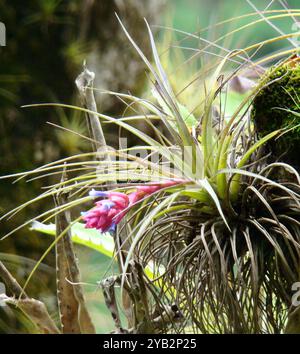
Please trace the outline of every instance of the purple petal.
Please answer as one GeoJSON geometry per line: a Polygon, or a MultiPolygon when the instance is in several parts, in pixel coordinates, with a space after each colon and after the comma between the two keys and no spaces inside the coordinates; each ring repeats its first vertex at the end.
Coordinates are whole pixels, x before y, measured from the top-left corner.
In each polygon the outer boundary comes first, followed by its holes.
{"type": "Polygon", "coordinates": [[[105,200],[101,202],[101,206],[106,210],[110,210],[111,208],[115,206],[115,203],[111,201],[107,200],[105,200]]]}
{"type": "Polygon", "coordinates": [[[115,232],[116,230],[116,224],[114,223],[113,222],[107,231],[110,232],[115,232]]]}
{"type": "Polygon", "coordinates": [[[99,197],[106,197],[108,196],[108,192],[98,191],[94,190],[93,188],[89,193],[89,196],[96,198],[99,197]]]}

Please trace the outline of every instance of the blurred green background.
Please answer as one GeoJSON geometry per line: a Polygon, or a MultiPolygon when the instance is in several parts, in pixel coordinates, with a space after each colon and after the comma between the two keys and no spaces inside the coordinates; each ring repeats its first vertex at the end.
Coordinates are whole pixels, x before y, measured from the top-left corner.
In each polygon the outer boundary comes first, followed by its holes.
{"type": "MultiPolygon", "coordinates": [[[[74,81],[81,70],[83,59],[96,74],[95,87],[125,92],[130,91],[137,96],[146,90],[145,68],[125,38],[116,20],[114,12],[118,13],[126,26],[146,54],[151,54],[143,17],[147,18],[160,42],[164,37],[164,29],[158,26],[166,26],[193,33],[222,20],[254,11],[246,0],[111,0],[87,1],[31,0],[26,2],[19,0],[1,0],[0,5],[0,21],[5,23],[7,31],[7,47],[0,47],[0,130],[1,176],[28,170],[56,159],[89,150],[90,145],[77,136],[51,127],[46,122],[62,125],[81,134],[86,134],[85,121],[83,115],[51,109],[21,109],[24,104],[47,102],[79,103],[74,81]]],[[[52,241],[49,237],[36,234],[25,228],[0,243],[0,257],[22,285],[33,266],[52,241]]],[[[97,288],[97,282],[112,272],[110,259],[81,247],[77,247],[78,254],[89,305],[98,332],[104,333],[113,330],[113,324],[109,313],[105,307],[101,291],[97,288]]],[[[43,185],[47,185],[60,178],[55,176],[48,179],[12,184],[12,180],[0,180],[0,210],[2,214],[39,194],[43,185]]],[[[50,253],[34,277],[27,293],[46,302],[53,317],[57,319],[57,305],[55,301],[54,254],[50,253]]],[[[271,37],[277,32],[264,22],[231,37],[224,45],[233,50],[271,37]]],[[[5,307],[0,307],[0,332],[9,333],[27,332],[31,330],[31,326],[22,315],[5,307]]],[[[1,235],[52,206],[50,200],[48,205],[38,203],[27,208],[21,213],[1,223],[1,235]]],[[[97,95],[98,107],[103,112],[111,115],[122,116],[123,108],[119,101],[110,97],[97,95]]],[[[205,38],[212,41],[227,32],[250,21],[247,17],[202,33],[205,38]]],[[[285,2],[292,8],[297,8],[299,0],[279,1],[252,1],[261,11],[269,5],[269,9],[282,9],[285,2]]],[[[293,23],[291,19],[275,22],[283,33],[291,33],[293,23]]],[[[184,46],[199,48],[204,44],[198,39],[191,39],[184,42],[184,46]]],[[[278,43],[261,50],[260,55],[278,50],[278,43]]],[[[110,130],[107,135],[109,145],[114,143],[117,131],[110,130]]],[[[280,45],[290,47],[290,43],[286,41],[280,45]]],[[[177,40],[185,35],[176,34],[177,40]]]]}

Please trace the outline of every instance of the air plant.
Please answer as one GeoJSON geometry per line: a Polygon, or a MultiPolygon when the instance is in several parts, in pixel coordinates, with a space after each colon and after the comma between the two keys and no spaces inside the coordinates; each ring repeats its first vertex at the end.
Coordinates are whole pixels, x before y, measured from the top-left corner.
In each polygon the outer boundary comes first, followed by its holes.
{"type": "MultiPolygon", "coordinates": [[[[136,156],[132,148],[109,149],[101,142],[100,158],[96,153],[86,153],[64,159],[16,176],[22,178],[37,174],[41,177],[48,174],[77,169],[78,176],[63,180],[49,187],[36,201],[65,192],[68,200],[36,218],[45,221],[72,208],[88,211],[95,198],[105,198],[97,201],[93,209],[78,217],[67,227],[66,232],[78,221],[85,222],[87,228],[98,228],[100,240],[109,230],[113,235],[120,272],[109,284],[119,284],[133,306],[129,310],[127,331],[138,333],[192,332],[197,333],[281,333],[286,326],[292,295],[292,284],[299,280],[300,258],[300,175],[293,166],[279,161],[270,161],[270,156],[266,154],[265,145],[286,132],[285,127],[271,128],[264,134],[260,134],[252,123],[250,112],[252,100],[265,90],[265,80],[258,82],[241,101],[239,106],[231,116],[227,116],[224,95],[231,80],[241,74],[246,67],[255,68],[280,56],[276,55],[257,60],[247,58],[247,53],[255,55],[263,45],[291,37],[295,34],[282,35],[240,50],[230,51],[210,61],[199,81],[204,102],[199,102],[197,115],[181,104],[162,66],[149,25],[146,23],[152,48],[154,65],[146,58],[120,21],[125,34],[149,69],[153,84],[153,101],[145,100],[129,94],[106,92],[121,98],[135,112],[132,116],[118,119],[97,112],[93,109],[61,104],[45,104],[79,111],[92,115],[109,124],[114,124],[136,135],[144,144],[138,147],[148,153],[143,158],[136,156]],[[155,138],[129,124],[130,120],[142,120],[154,130],[155,138]],[[155,124],[157,120],[165,127],[162,131],[155,124]],[[146,270],[152,264],[151,277],[146,270]]],[[[300,16],[299,11],[290,10],[274,11],[259,12],[264,22],[287,16],[300,16]]],[[[114,320],[120,332],[124,331],[114,307],[114,320]]],[[[30,201],[8,213],[5,217],[23,209],[30,201]]],[[[284,56],[294,52],[295,48],[280,54],[284,56]]],[[[65,236],[63,231],[53,244],[65,236]]],[[[255,25],[259,20],[255,20],[247,26],[255,25]]],[[[215,42],[206,45],[214,46],[215,42]]],[[[242,31],[243,27],[234,31],[242,31]]]]}

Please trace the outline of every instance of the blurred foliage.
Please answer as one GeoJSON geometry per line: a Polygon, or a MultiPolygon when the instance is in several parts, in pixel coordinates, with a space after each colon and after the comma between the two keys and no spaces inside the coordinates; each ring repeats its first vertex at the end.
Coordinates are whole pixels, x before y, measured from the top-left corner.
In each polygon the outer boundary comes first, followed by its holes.
{"type": "MultiPolygon", "coordinates": [[[[204,30],[208,26],[212,26],[208,34],[202,36],[210,40],[215,40],[231,31],[235,27],[249,24],[249,18],[245,17],[218,26],[214,26],[219,22],[232,18],[242,16],[249,13],[255,13],[255,11],[246,0],[230,0],[226,1],[220,0],[187,0],[185,1],[179,0],[172,1],[174,8],[171,20],[173,24],[174,28],[191,33],[198,33],[204,30]]],[[[239,33],[234,35],[224,43],[218,43],[225,47],[230,48],[242,48],[244,44],[250,45],[270,37],[270,34],[276,34],[276,30],[272,28],[269,24],[262,22],[252,27],[246,28],[243,32],[243,36],[239,33]]],[[[269,0],[253,0],[252,3],[260,10],[272,10],[283,9],[283,3],[287,5],[291,9],[297,9],[300,1],[296,0],[281,1],[277,0],[273,1],[269,0]]],[[[274,20],[274,24],[279,26],[284,33],[289,33],[293,32],[293,19],[291,18],[284,21],[278,21],[274,20]]],[[[280,44],[274,42],[270,47],[266,47],[265,52],[266,53],[280,49],[280,44]]],[[[196,48],[201,44],[195,39],[191,39],[191,47],[196,48]]],[[[259,19],[257,13],[254,18],[259,19]]]]}

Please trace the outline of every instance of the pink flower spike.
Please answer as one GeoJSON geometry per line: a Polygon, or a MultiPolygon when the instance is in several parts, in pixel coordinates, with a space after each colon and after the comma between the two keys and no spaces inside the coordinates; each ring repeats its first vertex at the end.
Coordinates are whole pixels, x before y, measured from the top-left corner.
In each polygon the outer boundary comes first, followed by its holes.
{"type": "Polygon", "coordinates": [[[124,215],[125,215],[124,210],[128,207],[129,203],[129,199],[127,195],[123,193],[115,192],[103,192],[91,191],[90,195],[97,197],[102,197],[100,196],[108,197],[108,199],[104,199],[95,203],[95,208],[83,214],[82,218],[85,222],[85,228],[95,228],[103,232],[113,229],[115,225],[119,223],[124,215]]]}
{"type": "Polygon", "coordinates": [[[111,191],[103,192],[94,190],[90,191],[89,195],[95,198],[105,197],[106,198],[96,202],[94,208],[86,213],[82,213],[82,218],[85,222],[85,227],[98,229],[102,232],[113,231],[118,223],[120,222],[127,212],[130,207],[144,198],[162,189],[177,185],[178,184],[188,182],[185,180],[177,179],[175,180],[170,180],[136,187],[136,191],[129,194],[111,191]]]}
{"type": "Polygon", "coordinates": [[[150,184],[145,186],[138,186],[137,189],[138,190],[143,192],[147,194],[147,195],[150,194],[154,193],[162,189],[174,186],[180,183],[187,182],[184,180],[177,179],[175,180],[168,180],[164,182],[150,184]]]}
{"type": "Polygon", "coordinates": [[[130,206],[131,205],[132,205],[136,203],[140,200],[145,196],[145,193],[141,191],[137,191],[130,193],[128,197],[129,197],[130,206]]]}

